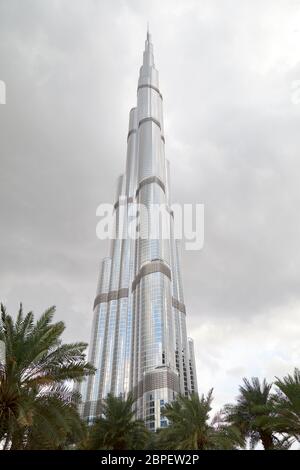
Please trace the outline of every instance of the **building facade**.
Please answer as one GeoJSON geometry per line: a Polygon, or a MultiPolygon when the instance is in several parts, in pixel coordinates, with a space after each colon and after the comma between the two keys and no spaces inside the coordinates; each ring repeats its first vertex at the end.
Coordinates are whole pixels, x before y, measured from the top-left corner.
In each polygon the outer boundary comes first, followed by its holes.
{"type": "Polygon", "coordinates": [[[155,67],[151,39],[148,31],[143,56],[143,64],[140,70],[137,92],[137,106],[130,111],[127,144],[126,171],[118,180],[114,211],[116,237],[112,240],[110,256],[102,261],[94,306],[94,315],[89,359],[98,371],[84,383],[82,392],[83,396],[82,415],[91,421],[100,414],[101,400],[111,393],[120,397],[132,392],[136,401],[136,414],[138,418],[144,419],[150,429],[154,430],[167,424],[160,412],[164,403],[172,401],[178,393],[187,394],[197,391],[197,384],[193,343],[186,333],[186,315],[176,241],[174,235],[174,215],[170,206],[169,162],[165,159],[165,144],[163,118],[163,99],[159,87],[158,72],[155,67]],[[147,220],[140,215],[140,207],[146,208],[147,220]],[[153,207],[165,208],[158,216],[153,207]],[[150,236],[144,236],[149,227],[153,229],[150,236]],[[168,237],[165,233],[163,227],[167,227],[168,237]]]}

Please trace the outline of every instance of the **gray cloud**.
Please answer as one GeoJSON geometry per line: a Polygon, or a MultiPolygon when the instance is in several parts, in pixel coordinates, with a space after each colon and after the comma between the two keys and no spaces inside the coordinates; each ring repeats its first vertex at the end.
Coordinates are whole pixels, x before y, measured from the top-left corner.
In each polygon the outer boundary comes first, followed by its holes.
{"type": "Polygon", "coordinates": [[[95,239],[96,208],[100,202],[113,202],[116,177],[124,170],[129,109],[135,104],[138,69],[140,65],[147,18],[153,34],[156,64],[159,69],[165,109],[166,153],[171,162],[173,200],[177,202],[203,202],[205,206],[205,245],[201,252],[182,252],[182,267],[190,331],[195,336],[200,388],[216,385],[218,403],[232,398],[241,376],[260,372],[271,376],[299,363],[298,343],[293,328],[300,318],[299,187],[300,106],[291,100],[292,82],[300,79],[297,23],[300,18],[300,5],[292,1],[230,1],[223,5],[215,1],[121,1],[2,1],[0,5],[0,78],[7,84],[7,105],[0,105],[1,161],[0,188],[1,234],[0,296],[13,311],[21,299],[26,308],[38,312],[54,303],[67,325],[66,338],[88,340],[99,259],[107,254],[107,244],[95,239]],[[263,343],[265,324],[269,329],[268,342],[263,343]]]}

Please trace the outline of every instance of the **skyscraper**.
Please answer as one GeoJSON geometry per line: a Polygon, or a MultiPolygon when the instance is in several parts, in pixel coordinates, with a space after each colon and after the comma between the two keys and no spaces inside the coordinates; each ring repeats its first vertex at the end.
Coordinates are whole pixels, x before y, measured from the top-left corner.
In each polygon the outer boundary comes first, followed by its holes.
{"type": "Polygon", "coordinates": [[[126,171],[118,180],[114,211],[116,232],[123,235],[112,240],[110,256],[102,261],[94,306],[94,317],[89,359],[97,369],[95,376],[89,378],[84,385],[82,412],[84,417],[91,420],[100,414],[101,400],[111,393],[124,396],[131,391],[136,401],[136,416],[145,420],[149,428],[154,430],[167,424],[160,412],[163,404],[173,400],[177,393],[187,394],[197,391],[197,386],[193,342],[187,338],[186,325],[186,315],[178,257],[177,244],[174,238],[174,215],[170,206],[169,162],[165,158],[165,145],[162,104],[163,99],[159,87],[158,73],[154,65],[153,48],[148,31],[137,90],[137,106],[130,111],[127,145],[126,171]],[[155,228],[155,236],[142,236],[146,229],[145,224],[155,228]],[[160,206],[166,208],[157,220],[152,208],[160,206]],[[141,206],[147,208],[148,219],[138,217],[141,206]],[[168,228],[168,238],[162,235],[164,223],[168,228]]]}

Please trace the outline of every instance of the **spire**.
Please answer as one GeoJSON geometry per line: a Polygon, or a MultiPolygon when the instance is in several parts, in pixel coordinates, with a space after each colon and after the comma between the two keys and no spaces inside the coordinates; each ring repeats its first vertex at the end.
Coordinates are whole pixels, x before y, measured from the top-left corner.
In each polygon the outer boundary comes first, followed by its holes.
{"type": "Polygon", "coordinates": [[[154,66],[153,50],[153,46],[151,40],[151,35],[149,29],[149,21],[147,21],[147,34],[145,44],[145,48],[143,56],[143,66],[149,67],[154,66]]]}
{"type": "Polygon", "coordinates": [[[146,48],[148,45],[148,48],[151,43],[151,38],[152,40],[149,27],[149,21],[147,21],[147,31],[146,44],[146,48]]]}

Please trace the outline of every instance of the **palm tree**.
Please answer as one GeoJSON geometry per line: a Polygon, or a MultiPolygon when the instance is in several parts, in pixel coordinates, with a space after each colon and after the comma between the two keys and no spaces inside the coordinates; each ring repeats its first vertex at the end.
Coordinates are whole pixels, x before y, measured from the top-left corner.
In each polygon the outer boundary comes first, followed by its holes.
{"type": "Polygon", "coordinates": [[[300,441],[300,369],[295,369],[293,375],[288,375],[282,379],[276,378],[275,384],[278,388],[277,392],[274,396],[274,404],[276,412],[275,429],[279,432],[281,432],[293,437],[300,441]]]}
{"type": "Polygon", "coordinates": [[[133,406],[135,401],[130,393],[126,399],[109,394],[102,404],[101,416],[95,422],[91,427],[90,434],[87,446],[90,449],[132,450],[145,448],[149,438],[149,433],[143,421],[134,419],[135,414],[133,406]]]}
{"type": "Polygon", "coordinates": [[[35,323],[32,311],[24,316],[21,304],[15,323],[11,316],[7,314],[5,307],[1,303],[0,340],[4,344],[5,356],[0,365],[0,441],[4,442],[4,449],[58,448],[71,437],[80,437],[84,429],[77,411],[78,393],[73,391],[70,382],[75,381],[81,381],[85,376],[94,373],[94,369],[85,359],[86,343],[62,344],[61,336],[65,328],[64,322],[52,323],[55,307],[48,308],[35,323]]]}
{"type": "Polygon", "coordinates": [[[225,425],[220,421],[218,415],[210,424],[209,419],[209,414],[211,410],[211,404],[213,399],[212,394],[212,388],[207,395],[199,397],[198,394],[192,394],[188,396],[179,395],[174,402],[166,404],[162,412],[168,421],[169,426],[161,430],[157,433],[157,440],[158,444],[161,449],[174,449],[197,450],[220,449],[233,449],[239,446],[243,446],[243,441],[237,429],[232,426],[225,425]]]}
{"type": "Polygon", "coordinates": [[[271,424],[275,415],[271,394],[271,390],[272,384],[268,384],[265,378],[261,384],[259,379],[255,377],[250,380],[243,378],[244,384],[239,389],[240,393],[235,404],[226,405],[224,409],[225,415],[227,422],[236,426],[240,431],[244,438],[250,438],[250,447],[254,448],[260,440],[265,450],[273,449],[279,447],[279,440],[274,433],[271,424]]]}

